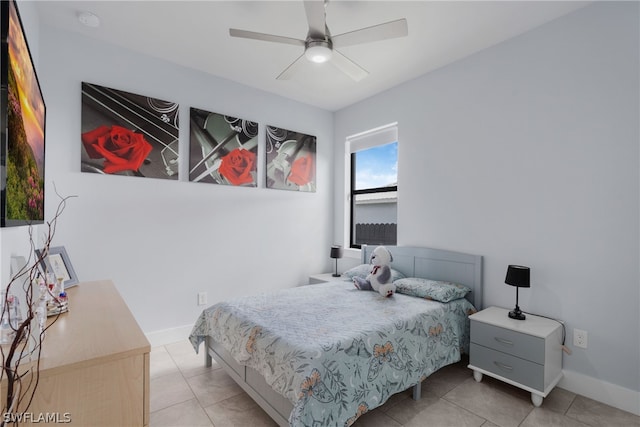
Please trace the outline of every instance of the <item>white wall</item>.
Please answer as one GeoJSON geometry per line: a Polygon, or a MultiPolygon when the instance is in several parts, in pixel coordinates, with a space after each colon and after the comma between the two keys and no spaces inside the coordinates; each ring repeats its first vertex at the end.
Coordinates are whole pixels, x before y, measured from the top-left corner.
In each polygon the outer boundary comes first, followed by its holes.
{"type": "MultiPolygon", "coordinates": [[[[531,266],[531,288],[520,292],[521,309],[566,320],[567,342],[574,355],[564,357],[564,369],[568,377],[575,373],[627,390],[637,413],[640,386],[639,249],[639,8],[636,2],[614,3],[602,2],[587,7],[516,38],[335,113],[335,161],[338,173],[344,168],[344,141],[347,136],[397,120],[399,137],[398,216],[398,244],[428,246],[484,255],[484,305],[515,306],[515,289],[503,283],[508,263],[531,266]],[[572,328],[588,330],[588,349],[572,348],[572,328]]],[[[343,236],[344,177],[338,175],[336,182],[336,238],[343,236]]]]}
{"type": "MultiPolygon", "coordinates": [[[[210,304],[234,296],[303,283],[311,273],[330,270],[329,249],[331,245],[332,218],[327,214],[332,200],[332,143],[333,119],[331,113],[132,52],[88,38],[42,26],[40,30],[40,77],[47,106],[46,165],[46,212],[49,219],[57,203],[53,194],[53,181],[62,195],[75,195],[60,221],[54,245],[65,245],[80,280],[112,279],[145,332],[149,333],[193,324],[203,308],[196,305],[198,292],[207,290],[210,304]],[[191,106],[260,122],[260,140],[264,141],[264,126],[270,124],[314,135],[317,139],[317,193],[306,193],[187,182],[103,175],[80,172],[81,85],[84,81],[180,103],[180,153],[187,153],[189,135],[188,114],[191,106]]],[[[181,171],[187,171],[187,157],[182,157],[181,171]]]]}

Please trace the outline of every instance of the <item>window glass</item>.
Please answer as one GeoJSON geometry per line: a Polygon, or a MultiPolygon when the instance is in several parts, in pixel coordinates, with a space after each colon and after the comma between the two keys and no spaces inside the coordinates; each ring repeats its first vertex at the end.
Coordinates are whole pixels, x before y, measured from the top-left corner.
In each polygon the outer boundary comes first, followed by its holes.
{"type": "Polygon", "coordinates": [[[351,156],[352,179],[351,188],[351,247],[359,247],[363,244],[372,245],[397,245],[397,168],[398,146],[397,141],[355,151],[351,156]]]}
{"type": "Polygon", "coordinates": [[[355,189],[359,190],[393,186],[397,185],[397,152],[398,142],[394,142],[378,146],[355,152],[355,171],[355,189]]]}

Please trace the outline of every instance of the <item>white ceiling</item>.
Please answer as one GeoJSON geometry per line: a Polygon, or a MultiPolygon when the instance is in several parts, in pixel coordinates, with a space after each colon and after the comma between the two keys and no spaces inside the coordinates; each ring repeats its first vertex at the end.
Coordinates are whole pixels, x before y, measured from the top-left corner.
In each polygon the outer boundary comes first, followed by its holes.
{"type": "Polygon", "coordinates": [[[361,1],[331,0],[326,8],[328,28],[334,35],[401,18],[407,18],[409,31],[408,37],[346,47],[341,52],[371,73],[364,79],[355,83],[331,64],[307,64],[289,81],[276,80],[277,76],[302,53],[303,49],[297,46],[234,38],[229,37],[229,27],[304,39],[308,33],[303,1],[91,1],[41,1],[36,4],[41,24],[76,32],[136,51],[331,111],[337,110],[534,28],[588,4],[582,1],[361,1]],[[77,14],[82,11],[89,11],[99,16],[102,24],[97,28],[90,28],[78,23],[77,14]]]}

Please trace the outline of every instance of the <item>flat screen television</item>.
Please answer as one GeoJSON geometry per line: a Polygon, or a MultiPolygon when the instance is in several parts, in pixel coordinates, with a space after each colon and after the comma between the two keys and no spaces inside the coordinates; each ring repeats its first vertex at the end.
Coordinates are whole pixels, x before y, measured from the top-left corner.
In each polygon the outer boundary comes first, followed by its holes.
{"type": "Polygon", "coordinates": [[[46,109],[40,86],[16,2],[1,0],[0,5],[0,31],[1,41],[0,64],[0,167],[1,195],[0,226],[4,227],[44,223],[45,188],[44,184],[45,162],[45,123],[46,109]]]}

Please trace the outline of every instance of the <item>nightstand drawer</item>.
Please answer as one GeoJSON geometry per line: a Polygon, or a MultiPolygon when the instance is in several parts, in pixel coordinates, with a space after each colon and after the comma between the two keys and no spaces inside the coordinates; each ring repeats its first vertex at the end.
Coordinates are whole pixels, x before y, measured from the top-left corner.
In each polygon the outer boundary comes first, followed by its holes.
{"type": "Polygon", "coordinates": [[[531,361],[541,365],[545,364],[545,340],[541,338],[479,322],[471,320],[471,339],[474,343],[531,361]]]}
{"type": "Polygon", "coordinates": [[[471,342],[470,357],[470,364],[476,367],[496,374],[503,377],[539,391],[544,391],[544,366],[507,354],[472,343],[471,342]]]}

